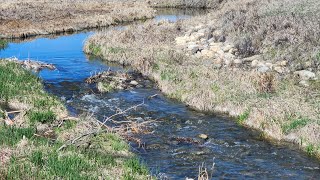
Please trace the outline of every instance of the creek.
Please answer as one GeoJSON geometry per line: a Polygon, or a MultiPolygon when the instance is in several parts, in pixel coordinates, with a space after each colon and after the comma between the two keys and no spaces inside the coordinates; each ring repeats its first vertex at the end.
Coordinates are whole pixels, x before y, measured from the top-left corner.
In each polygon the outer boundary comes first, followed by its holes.
{"type": "MultiPolygon", "coordinates": [[[[145,105],[125,116],[142,120],[158,120],[150,125],[154,133],[138,136],[145,144],[144,148],[139,148],[136,144],[131,143],[135,153],[145,162],[150,169],[152,174],[156,175],[159,179],[174,179],[197,178],[199,167],[203,162],[209,173],[213,172],[212,179],[255,179],[259,178],[266,179],[316,179],[320,177],[319,162],[293,146],[285,143],[268,142],[259,138],[259,132],[241,127],[233,120],[226,116],[197,112],[190,109],[183,104],[165,97],[156,87],[154,83],[149,81],[146,86],[130,90],[122,90],[109,93],[98,93],[93,85],[84,84],[84,79],[98,72],[109,69],[124,71],[130,71],[130,67],[126,68],[116,64],[111,64],[104,62],[99,59],[87,57],[82,50],[85,40],[91,35],[98,31],[106,31],[113,28],[121,30],[125,26],[111,27],[101,30],[93,30],[66,35],[38,37],[33,39],[10,42],[8,48],[0,52],[0,58],[16,57],[21,60],[30,59],[53,64],[58,68],[54,71],[44,70],[38,74],[44,82],[47,91],[61,98],[65,103],[71,114],[76,115],[84,113],[91,113],[100,120],[115,113],[118,108],[123,109],[139,104],[144,101],[145,105]],[[193,143],[178,139],[191,138],[199,141],[201,143],[193,143]],[[198,134],[205,134],[209,137],[206,141],[198,138],[198,134]],[[146,98],[155,94],[159,95],[149,100],[146,98]],[[211,168],[214,162],[214,168],[212,172],[211,168]]],[[[200,12],[176,10],[161,10],[155,20],[167,19],[174,21],[187,18],[200,12]]]]}

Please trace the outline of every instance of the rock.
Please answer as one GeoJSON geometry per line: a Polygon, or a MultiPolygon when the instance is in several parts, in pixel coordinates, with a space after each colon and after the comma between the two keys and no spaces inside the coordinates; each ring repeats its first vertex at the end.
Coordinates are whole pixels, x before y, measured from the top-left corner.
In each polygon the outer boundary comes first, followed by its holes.
{"type": "Polygon", "coordinates": [[[214,38],[210,38],[208,41],[209,44],[214,43],[214,38]]]}
{"type": "Polygon", "coordinates": [[[215,53],[219,51],[220,49],[220,47],[216,46],[211,46],[209,50],[213,51],[215,53]]]}
{"type": "Polygon", "coordinates": [[[309,87],[309,83],[305,80],[303,80],[299,82],[299,86],[300,85],[304,87],[309,87]]]}
{"type": "Polygon", "coordinates": [[[200,138],[206,140],[208,139],[208,136],[205,134],[201,134],[197,136],[200,138]]]}
{"type": "Polygon", "coordinates": [[[278,73],[283,74],[284,72],[284,68],[280,66],[275,66],[273,69],[278,73]]]}
{"type": "Polygon", "coordinates": [[[297,71],[293,73],[299,76],[301,80],[316,80],[317,78],[316,79],[316,74],[310,71],[306,70],[300,70],[302,71],[297,71]]]}
{"type": "Polygon", "coordinates": [[[178,37],[175,39],[176,43],[176,44],[181,45],[183,45],[187,43],[187,41],[186,37],[178,37]]]}
{"type": "MultiPolygon", "coordinates": [[[[260,62],[257,60],[253,60],[251,63],[251,67],[257,67],[258,66],[260,62]]],[[[245,61],[246,61],[246,60],[245,59],[245,61]]]]}
{"type": "Polygon", "coordinates": [[[36,128],[37,132],[37,133],[42,134],[49,130],[49,126],[46,124],[39,124],[39,126],[38,124],[36,128]]]}
{"type": "Polygon", "coordinates": [[[201,53],[202,55],[207,57],[210,58],[214,57],[215,53],[212,51],[205,49],[206,50],[202,50],[201,53]]]}
{"type": "Polygon", "coordinates": [[[222,46],[222,50],[225,52],[229,52],[233,47],[232,45],[227,45],[223,47],[222,46]]]}
{"type": "Polygon", "coordinates": [[[251,62],[255,60],[259,60],[258,61],[263,58],[259,55],[255,55],[255,56],[248,57],[243,59],[243,61],[247,62],[251,62]]]}
{"type": "Polygon", "coordinates": [[[225,42],[226,41],[226,37],[222,35],[223,36],[218,37],[217,40],[219,42],[225,42]]]}
{"type": "Polygon", "coordinates": [[[137,81],[133,80],[128,84],[135,86],[137,86],[139,83],[137,81]]]}
{"type": "Polygon", "coordinates": [[[243,63],[241,59],[235,59],[233,62],[234,64],[239,65],[243,63]]]}
{"type": "Polygon", "coordinates": [[[282,66],[287,66],[288,64],[288,62],[284,60],[284,61],[279,62],[279,65],[282,66]]]}
{"type": "Polygon", "coordinates": [[[265,63],[265,65],[271,69],[272,69],[273,65],[272,63],[265,63]]]}
{"type": "Polygon", "coordinates": [[[198,52],[200,47],[199,45],[190,45],[189,44],[188,49],[191,50],[192,54],[194,54],[198,52]]]}
{"type": "Polygon", "coordinates": [[[269,71],[270,69],[270,68],[266,66],[262,66],[258,68],[258,72],[261,73],[265,73],[269,71]]]}
{"type": "Polygon", "coordinates": [[[232,65],[233,61],[232,59],[227,58],[225,59],[224,60],[224,64],[229,67],[230,66],[232,65]]]}
{"type": "Polygon", "coordinates": [[[228,52],[231,54],[235,54],[237,51],[237,49],[233,48],[231,48],[228,52]]]}

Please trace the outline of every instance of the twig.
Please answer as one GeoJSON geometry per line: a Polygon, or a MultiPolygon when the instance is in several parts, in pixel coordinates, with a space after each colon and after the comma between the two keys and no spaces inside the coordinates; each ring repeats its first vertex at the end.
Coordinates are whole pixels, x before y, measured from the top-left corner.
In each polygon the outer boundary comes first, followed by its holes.
{"type": "Polygon", "coordinates": [[[144,100],[143,102],[135,106],[129,108],[123,111],[121,111],[113,115],[108,117],[104,120],[102,124],[104,124],[108,121],[114,117],[119,116],[117,115],[121,115],[133,109],[137,109],[136,108],[141,106],[144,105],[144,100]]]}

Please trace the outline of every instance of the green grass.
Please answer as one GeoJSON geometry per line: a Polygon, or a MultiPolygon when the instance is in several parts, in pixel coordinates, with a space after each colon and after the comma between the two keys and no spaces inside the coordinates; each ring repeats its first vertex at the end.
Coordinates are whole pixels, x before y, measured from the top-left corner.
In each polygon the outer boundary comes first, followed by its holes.
{"type": "Polygon", "coordinates": [[[242,113],[242,114],[238,116],[237,121],[238,124],[241,125],[248,119],[250,114],[250,110],[246,110],[246,111],[242,113]]]}
{"type": "Polygon", "coordinates": [[[90,44],[89,47],[90,51],[92,54],[92,55],[96,56],[100,56],[101,54],[101,47],[97,45],[93,44],[90,44]]]}
{"type": "Polygon", "coordinates": [[[300,127],[300,128],[305,126],[311,121],[307,118],[300,117],[298,118],[288,117],[288,118],[290,122],[286,124],[285,123],[282,127],[282,131],[286,134],[287,134],[293,130],[294,130],[300,127]]]}
{"type": "Polygon", "coordinates": [[[116,54],[121,53],[125,51],[125,49],[118,47],[110,47],[109,49],[108,47],[108,52],[111,53],[116,54]]]}
{"type": "Polygon", "coordinates": [[[2,50],[8,47],[8,41],[1,39],[0,40],[0,50],[2,50]]]}
{"type": "Polygon", "coordinates": [[[20,128],[5,126],[1,125],[0,128],[0,145],[4,145],[13,146],[17,144],[23,137],[30,138],[32,138],[35,133],[36,132],[34,128],[20,128]]]}
{"type": "MultiPolygon", "coordinates": [[[[127,177],[132,178],[139,177],[147,177],[147,168],[136,160],[135,156],[131,153],[129,145],[120,137],[114,134],[101,134],[88,138],[88,145],[84,143],[77,146],[69,146],[63,150],[58,152],[56,151],[66,142],[61,142],[47,138],[35,136],[36,130],[33,126],[37,123],[45,123],[50,124],[56,120],[57,109],[63,107],[61,102],[56,98],[46,93],[40,80],[32,73],[21,68],[20,66],[13,63],[0,60],[0,100],[10,102],[13,100],[22,102],[31,107],[31,110],[27,111],[26,115],[25,128],[10,127],[2,124],[0,126],[0,148],[7,147],[15,150],[11,157],[10,162],[4,167],[0,166],[0,179],[98,179],[101,177],[116,179],[127,177]],[[25,136],[28,143],[24,144],[22,148],[14,148],[25,136]],[[117,174],[118,169],[126,174],[117,174]],[[113,172],[110,178],[108,172],[113,172]]],[[[63,126],[54,131],[59,138],[62,132],[67,132],[72,134],[77,125],[78,121],[65,121],[63,126]]],[[[0,116],[4,115],[0,109],[0,116]]]]}
{"type": "Polygon", "coordinates": [[[43,153],[40,151],[34,151],[36,152],[32,152],[30,159],[30,161],[34,164],[39,167],[42,167],[43,166],[45,162],[43,158],[43,153]]]}
{"type": "Polygon", "coordinates": [[[47,110],[49,111],[31,111],[27,113],[27,115],[29,119],[29,121],[33,124],[37,122],[44,123],[50,123],[54,121],[55,119],[56,121],[56,116],[53,111],[47,110]]]}
{"type": "Polygon", "coordinates": [[[123,179],[128,180],[133,180],[138,179],[134,176],[139,175],[148,175],[149,173],[149,172],[145,165],[141,163],[139,159],[137,158],[133,158],[126,160],[124,163],[125,173],[123,177],[123,179]]]}

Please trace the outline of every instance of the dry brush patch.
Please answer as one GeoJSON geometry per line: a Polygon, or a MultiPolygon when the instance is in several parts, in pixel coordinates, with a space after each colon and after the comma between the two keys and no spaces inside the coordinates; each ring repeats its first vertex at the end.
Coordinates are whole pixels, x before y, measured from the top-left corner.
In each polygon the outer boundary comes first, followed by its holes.
{"type": "Polygon", "coordinates": [[[123,0],[119,1],[111,0],[73,0],[69,1],[47,0],[31,0],[27,1],[21,0],[6,0],[0,4],[0,37],[7,38],[14,38],[56,33],[61,32],[71,32],[91,28],[102,27],[117,24],[121,22],[125,22],[154,17],[154,10],[148,7],[147,4],[142,1],[131,1],[123,0]]]}
{"type": "Polygon", "coordinates": [[[197,109],[204,111],[211,111],[227,113],[236,118],[240,124],[262,130],[266,137],[271,137],[280,140],[286,140],[291,141],[305,147],[312,146],[312,153],[319,153],[319,133],[316,129],[320,128],[319,121],[319,94],[311,89],[298,86],[291,75],[283,76],[277,73],[271,74],[262,74],[254,70],[250,70],[234,67],[229,68],[225,67],[217,67],[215,63],[217,59],[198,58],[187,54],[175,44],[175,38],[184,34],[190,26],[196,24],[195,19],[202,19],[198,17],[186,22],[169,23],[165,21],[161,22],[149,22],[142,26],[131,26],[124,30],[97,34],[89,38],[85,45],[84,50],[87,53],[99,56],[109,61],[114,61],[122,64],[129,65],[147,75],[158,83],[159,88],[170,97],[176,98],[197,109]],[[118,52],[113,50],[118,48],[118,52]]]}

